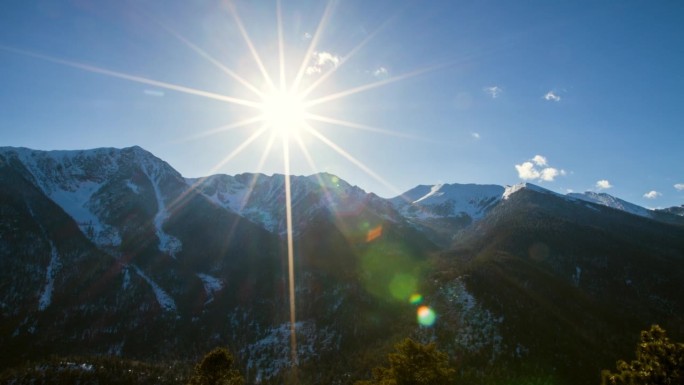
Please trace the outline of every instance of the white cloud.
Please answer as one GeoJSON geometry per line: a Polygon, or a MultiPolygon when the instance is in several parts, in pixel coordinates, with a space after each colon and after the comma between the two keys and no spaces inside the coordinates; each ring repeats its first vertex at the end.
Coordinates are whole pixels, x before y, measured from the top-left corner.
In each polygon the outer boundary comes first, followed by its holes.
{"type": "Polygon", "coordinates": [[[545,100],[550,101],[559,102],[561,99],[562,98],[553,91],[549,91],[544,97],[545,100]]]}
{"type": "Polygon", "coordinates": [[[678,183],[674,185],[674,188],[678,190],[679,191],[684,191],[684,183],[678,183]]]}
{"type": "Polygon", "coordinates": [[[558,170],[555,168],[549,167],[541,170],[541,174],[540,179],[544,181],[553,181],[557,176],[561,175],[565,175],[565,171],[563,170],[558,170]]]}
{"type": "Polygon", "coordinates": [[[536,156],[532,158],[532,161],[538,166],[545,166],[547,165],[547,161],[545,157],[540,155],[534,155],[536,156]]]}
{"type": "Polygon", "coordinates": [[[515,165],[515,167],[518,172],[519,178],[525,180],[529,180],[536,179],[540,177],[540,171],[536,170],[534,164],[531,162],[525,162],[519,165],[515,165]]]}
{"type": "Polygon", "coordinates": [[[385,67],[381,67],[383,66],[379,67],[373,71],[373,76],[377,78],[384,79],[388,77],[389,75],[389,70],[385,67]]]}
{"type": "Polygon", "coordinates": [[[600,180],[596,182],[596,188],[601,189],[609,189],[613,187],[610,183],[609,181],[604,179],[605,180],[600,180]]]}
{"type": "Polygon", "coordinates": [[[484,88],[484,92],[485,92],[495,99],[496,98],[503,92],[502,88],[497,86],[490,86],[484,88]]]}
{"type": "Polygon", "coordinates": [[[550,182],[554,181],[557,176],[566,176],[566,171],[552,167],[545,167],[549,165],[545,156],[537,155],[535,157],[518,165],[515,165],[519,178],[526,180],[534,180],[550,182]]]}
{"type": "Polygon", "coordinates": [[[662,194],[654,190],[651,190],[643,195],[644,198],[650,199],[654,199],[662,195],[662,194]]]}
{"type": "Polygon", "coordinates": [[[472,132],[471,135],[471,137],[477,140],[478,140],[482,137],[481,136],[480,134],[476,132],[472,132]]]}
{"type": "Polygon", "coordinates": [[[305,32],[302,37],[303,40],[311,40],[313,36],[310,33],[306,32],[305,32]]]}
{"type": "Polygon", "coordinates": [[[310,75],[318,73],[321,73],[324,69],[335,68],[339,65],[340,61],[340,57],[328,52],[324,51],[320,52],[316,51],[312,54],[311,60],[311,64],[305,70],[306,74],[310,75]]]}

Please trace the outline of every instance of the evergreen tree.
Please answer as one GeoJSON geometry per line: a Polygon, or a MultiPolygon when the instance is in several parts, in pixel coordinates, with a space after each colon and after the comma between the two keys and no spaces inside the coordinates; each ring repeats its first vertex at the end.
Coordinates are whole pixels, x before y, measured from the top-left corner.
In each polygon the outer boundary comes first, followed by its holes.
{"type": "Polygon", "coordinates": [[[231,369],[234,362],[234,358],[230,352],[224,348],[216,348],[205,355],[201,362],[195,366],[195,373],[190,380],[188,385],[243,385],[244,379],[237,369],[231,369]]]}
{"type": "Polygon", "coordinates": [[[389,367],[375,367],[372,372],[373,379],[368,381],[357,381],[355,385],[449,385],[456,371],[449,366],[449,359],[447,354],[437,350],[434,343],[423,345],[408,338],[394,346],[395,352],[388,354],[389,367]]]}
{"type": "Polygon", "coordinates": [[[641,338],[636,348],[636,359],[628,363],[622,360],[617,361],[617,372],[613,373],[608,370],[602,371],[602,385],[677,385],[684,384],[684,344],[671,342],[662,328],[657,325],[653,325],[650,330],[641,332],[641,338]]]}

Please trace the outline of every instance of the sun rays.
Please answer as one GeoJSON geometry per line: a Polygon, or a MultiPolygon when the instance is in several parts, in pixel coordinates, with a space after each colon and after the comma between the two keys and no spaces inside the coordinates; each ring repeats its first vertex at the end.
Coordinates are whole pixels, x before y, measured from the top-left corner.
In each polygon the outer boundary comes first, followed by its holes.
{"type": "MultiPolygon", "coordinates": [[[[413,77],[438,68],[434,67],[418,70],[401,75],[373,81],[359,86],[332,91],[316,97],[311,96],[365,46],[387,22],[366,36],[334,65],[321,71],[313,78],[307,71],[335,8],[333,1],[328,2],[304,53],[301,60],[293,63],[288,61],[288,49],[284,35],[284,25],[281,0],[275,0],[275,23],[277,31],[277,55],[273,58],[261,55],[235,5],[227,1],[227,11],[231,17],[258,73],[258,83],[223,63],[210,53],[165,24],[158,22],[156,24],[205,61],[218,69],[227,77],[235,83],[234,92],[245,91],[251,97],[228,95],[126,73],[0,45],[0,49],[69,67],[110,77],[223,102],[232,105],[243,107],[247,112],[246,118],[214,128],[205,130],[179,141],[198,140],[239,128],[252,128],[253,130],[244,141],[231,150],[211,169],[209,174],[215,174],[227,163],[257,143],[260,138],[267,136],[267,141],[257,166],[260,171],[268,156],[275,149],[277,140],[281,142],[283,155],[282,164],[285,177],[285,198],[289,298],[291,346],[291,358],[293,366],[297,366],[296,309],[294,263],[294,245],[290,179],[292,143],[295,143],[311,168],[317,170],[315,158],[303,140],[304,136],[312,138],[348,161],[392,191],[400,192],[362,161],[358,159],[315,127],[315,123],[322,123],[343,129],[377,133],[413,140],[422,140],[423,138],[363,124],[315,112],[316,107],[413,77]],[[277,63],[275,74],[268,71],[267,64],[277,63]]],[[[188,193],[182,195],[169,206],[171,210],[182,205],[188,193]]]]}

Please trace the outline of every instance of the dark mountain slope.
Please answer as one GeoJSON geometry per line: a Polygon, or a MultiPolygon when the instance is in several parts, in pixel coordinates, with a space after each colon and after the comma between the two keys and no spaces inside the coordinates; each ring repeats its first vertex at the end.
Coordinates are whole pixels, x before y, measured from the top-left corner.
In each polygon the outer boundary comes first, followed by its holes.
{"type": "Polygon", "coordinates": [[[454,250],[442,256],[442,280],[462,275],[469,290],[493,312],[506,318],[501,327],[503,339],[512,357],[519,357],[529,365],[534,362],[546,373],[552,373],[560,383],[597,383],[600,369],[613,366],[616,357],[627,357],[635,342],[629,337],[652,323],[660,323],[676,337],[684,335],[684,300],[681,296],[684,271],[684,229],[605,207],[587,205],[552,193],[525,188],[514,193],[500,203],[482,220],[461,234],[454,250]]]}

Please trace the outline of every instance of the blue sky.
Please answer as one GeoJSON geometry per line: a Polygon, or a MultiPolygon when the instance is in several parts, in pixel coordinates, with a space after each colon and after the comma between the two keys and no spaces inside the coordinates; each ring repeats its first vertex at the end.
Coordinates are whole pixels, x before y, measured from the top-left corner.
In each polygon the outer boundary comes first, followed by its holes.
{"type": "MultiPolygon", "coordinates": [[[[304,130],[298,134],[312,162],[295,142],[290,148],[291,172],[299,175],[325,170],[380,196],[391,197],[418,184],[453,183],[513,184],[525,180],[559,192],[602,191],[650,208],[684,204],[684,42],[684,3],[629,1],[346,1],[285,1],[281,2],[282,53],[287,90],[301,71],[301,89],[319,83],[304,101],[331,98],[306,110],[329,121],[307,120],[316,134],[304,130]]],[[[0,144],[49,150],[140,145],[171,164],[185,176],[196,177],[210,173],[283,172],[283,154],[279,139],[261,161],[270,133],[253,138],[261,123],[247,124],[227,130],[215,130],[261,114],[261,110],[232,101],[261,101],[246,84],[265,93],[269,88],[264,72],[278,85],[280,68],[276,1],[59,1],[8,1],[3,3],[0,25],[0,144]],[[240,22],[264,68],[262,72],[241,31],[240,22]],[[250,144],[226,162],[221,161],[252,137],[250,144]]]]}

